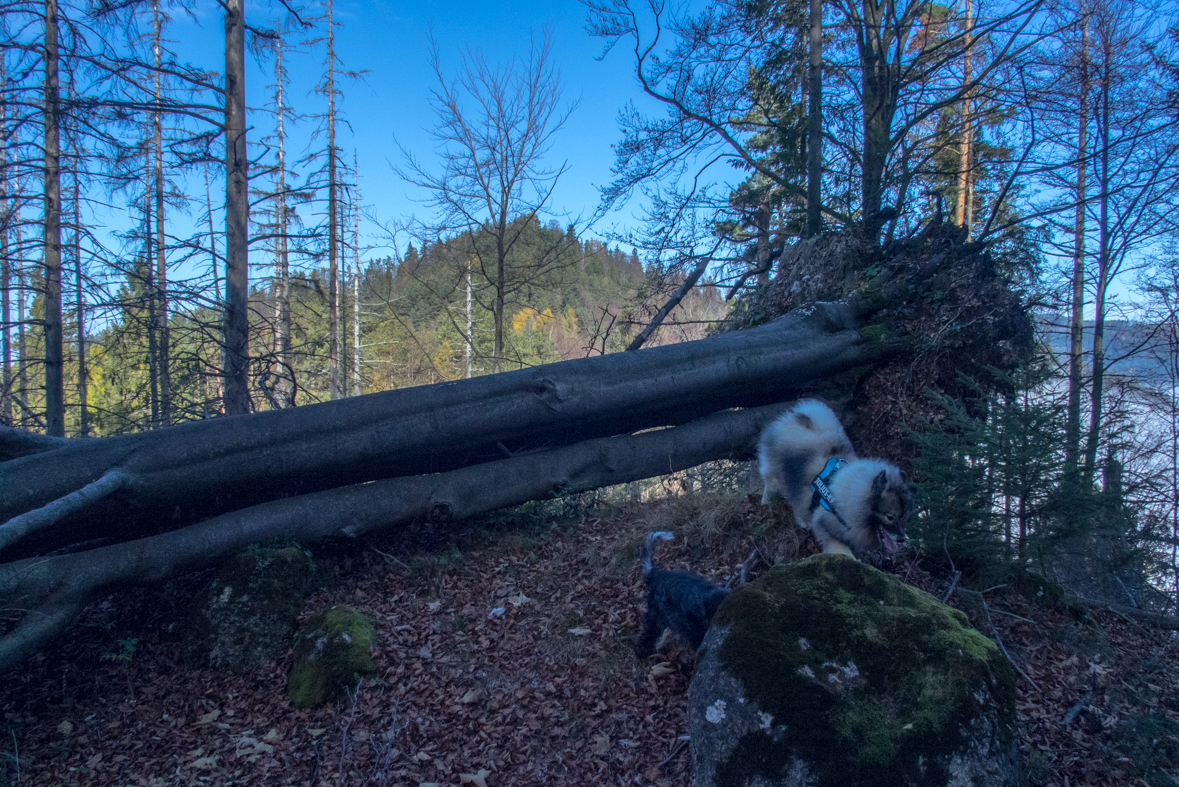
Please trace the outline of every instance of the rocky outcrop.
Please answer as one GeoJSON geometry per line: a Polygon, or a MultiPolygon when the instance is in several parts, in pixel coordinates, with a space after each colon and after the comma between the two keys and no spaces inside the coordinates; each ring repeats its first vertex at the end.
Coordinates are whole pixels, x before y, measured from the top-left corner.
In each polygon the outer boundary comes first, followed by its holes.
{"type": "Polygon", "coordinates": [[[235,555],[218,570],[208,584],[191,601],[181,635],[186,663],[191,666],[238,672],[253,668],[283,653],[290,647],[292,630],[312,581],[314,567],[309,557],[302,549],[293,546],[279,549],[253,548],[235,555]]]}
{"type": "Polygon", "coordinates": [[[796,787],[1002,786],[1014,784],[1018,776],[1014,673],[994,644],[970,626],[964,614],[880,571],[841,555],[821,555],[772,569],[756,581],[735,590],[719,610],[701,648],[689,695],[689,725],[695,782],[698,787],[741,785],[796,787]]]}
{"type": "Polygon", "coordinates": [[[372,656],[374,629],[370,620],[362,613],[352,607],[338,606],[315,615],[300,630],[295,639],[294,659],[288,681],[287,693],[295,707],[308,708],[327,702],[346,699],[349,692],[355,690],[363,678],[375,675],[377,671],[372,656]]]}

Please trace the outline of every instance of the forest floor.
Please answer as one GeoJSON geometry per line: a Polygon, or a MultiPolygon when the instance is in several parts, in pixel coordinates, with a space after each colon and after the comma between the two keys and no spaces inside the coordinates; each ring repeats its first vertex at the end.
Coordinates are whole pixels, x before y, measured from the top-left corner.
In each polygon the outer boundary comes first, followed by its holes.
{"type": "MultiPolygon", "coordinates": [[[[289,653],[260,669],[239,675],[185,668],[179,643],[163,633],[200,576],[161,592],[127,591],[93,607],[54,650],[40,655],[0,683],[0,787],[12,785],[490,785],[689,785],[690,761],[684,742],[692,654],[678,646],[640,662],[631,650],[644,602],[636,553],[643,534],[655,529],[675,530],[677,539],[659,546],[660,563],[691,568],[727,585],[753,545],[781,560],[817,552],[811,537],[773,520],[754,497],[687,495],[657,501],[555,511],[557,503],[520,509],[450,531],[412,530],[365,545],[328,545],[315,550],[320,586],[305,602],[303,618],[336,604],[353,604],[375,620],[378,677],[362,683],[354,701],[310,710],[294,710],[284,695],[289,653]]],[[[966,609],[983,634],[998,636],[1027,678],[1019,678],[1019,733],[1028,779],[1034,787],[1092,785],[1167,785],[1179,771],[1179,639],[1109,612],[1070,612],[1047,608],[1001,587],[966,609]],[[1089,709],[1063,718],[1082,700],[1089,709]]],[[[890,568],[910,583],[943,597],[951,584],[910,556],[890,568]]],[[[955,592],[951,600],[977,596],[955,592]]]]}

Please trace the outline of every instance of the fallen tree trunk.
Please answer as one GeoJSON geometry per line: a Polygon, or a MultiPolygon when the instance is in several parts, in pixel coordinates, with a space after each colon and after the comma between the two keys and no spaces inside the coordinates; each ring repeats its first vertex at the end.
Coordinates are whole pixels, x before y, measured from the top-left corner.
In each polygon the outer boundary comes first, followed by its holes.
{"type": "Polygon", "coordinates": [[[858,329],[866,309],[840,304],[817,304],[764,326],[681,344],[558,363],[510,373],[375,394],[297,408],[183,424],[173,428],[125,436],[82,441],[0,464],[0,524],[92,485],[110,471],[118,471],[124,483],[53,523],[39,516],[37,528],[21,530],[26,540],[6,548],[5,560],[44,553],[96,538],[126,540],[177,528],[209,516],[292,495],[385,478],[451,470],[526,451],[547,449],[639,429],[680,424],[730,406],[754,406],[793,398],[840,373],[880,361],[896,350],[895,344],[858,329]]]}
{"type": "Polygon", "coordinates": [[[530,454],[438,474],[381,480],[263,503],[167,533],[74,554],[28,559],[0,565],[0,608],[27,610],[20,622],[0,640],[0,672],[11,668],[63,630],[85,605],[115,587],[159,582],[184,572],[214,565],[250,544],[279,538],[307,543],[337,534],[355,536],[416,521],[448,522],[519,503],[666,474],[720,458],[750,458],[760,431],[785,408],[782,404],[751,409],[720,412],[678,427],[588,441],[551,451],[530,454]]]}

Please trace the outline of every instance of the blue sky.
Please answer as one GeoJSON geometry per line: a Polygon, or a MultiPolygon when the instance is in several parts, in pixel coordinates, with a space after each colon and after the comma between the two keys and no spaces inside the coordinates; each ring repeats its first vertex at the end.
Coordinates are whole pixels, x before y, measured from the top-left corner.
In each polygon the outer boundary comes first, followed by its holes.
{"type": "MultiPolygon", "coordinates": [[[[619,109],[631,98],[644,104],[624,50],[598,61],[604,43],[585,32],[586,8],[575,0],[484,2],[408,3],[385,0],[336,0],[337,48],[345,68],[367,72],[360,81],[345,84],[342,111],[349,125],[338,139],[349,162],[355,147],[359,158],[363,203],[385,222],[415,213],[424,218],[429,210],[413,199],[422,197],[396,175],[391,165],[399,156],[394,137],[428,164],[434,153],[427,131],[434,121],[429,92],[437,83],[428,63],[428,38],[431,28],[439,44],[444,70],[452,74],[460,65],[460,50],[468,46],[483,51],[491,63],[527,57],[531,42],[548,24],[553,38],[554,63],[560,69],[566,101],[580,100],[580,104],[556,139],[545,161],[549,166],[569,162],[553,201],[556,212],[588,216],[598,204],[598,188],[609,182],[619,109]]],[[[222,70],[222,21],[219,7],[210,0],[198,0],[191,16],[176,12],[166,33],[178,55],[213,70],[222,70]]],[[[323,50],[290,55],[291,103],[305,113],[321,111],[325,99],[310,90],[322,71],[323,50]]],[[[272,80],[272,61],[252,62],[247,80],[247,99],[252,107],[266,104],[272,80]]],[[[247,0],[247,23],[265,24],[277,15],[275,4],[247,0]]],[[[293,158],[304,153],[309,143],[314,121],[306,120],[295,130],[293,158]]],[[[599,232],[613,223],[632,224],[636,208],[629,207],[602,222],[599,232]]],[[[269,130],[270,117],[254,113],[253,141],[269,130]]],[[[382,241],[379,229],[366,221],[368,243],[377,248],[382,241]]],[[[385,253],[375,247],[369,257],[385,253]]]]}

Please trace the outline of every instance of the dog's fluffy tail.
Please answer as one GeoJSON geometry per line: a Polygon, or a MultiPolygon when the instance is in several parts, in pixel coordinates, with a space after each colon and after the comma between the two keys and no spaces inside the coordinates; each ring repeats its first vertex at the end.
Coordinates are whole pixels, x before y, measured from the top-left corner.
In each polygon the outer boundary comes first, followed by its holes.
{"type": "Polygon", "coordinates": [[[674,540],[674,534],[666,531],[658,531],[649,533],[646,537],[640,554],[643,573],[644,577],[649,577],[654,570],[653,555],[653,544],[656,539],[669,540],[674,540]]]}

